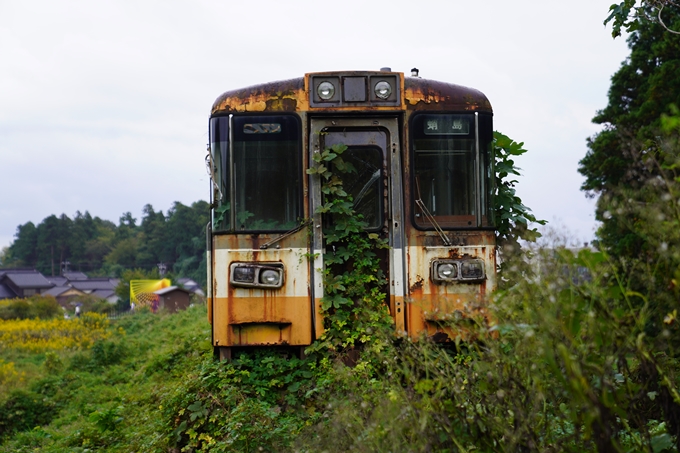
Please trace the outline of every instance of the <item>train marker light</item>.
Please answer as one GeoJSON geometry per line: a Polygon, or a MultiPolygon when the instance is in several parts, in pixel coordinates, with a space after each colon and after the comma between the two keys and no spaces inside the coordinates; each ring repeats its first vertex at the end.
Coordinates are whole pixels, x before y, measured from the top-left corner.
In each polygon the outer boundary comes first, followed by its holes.
{"type": "Polygon", "coordinates": [[[317,93],[321,99],[325,100],[329,100],[333,97],[335,92],[335,88],[332,82],[324,81],[319,84],[317,89],[317,93]]]}
{"type": "Polygon", "coordinates": [[[284,269],[283,265],[278,263],[232,263],[230,266],[230,282],[232,286],[239,287],[246,287],[268,289],[282,287],[283,283],[284,269]]]}
{"type": "Polygon", "coordinates": [[[374,88],[374,92],[376,96],[380,99],[385,100],[389,98],[392,92],[392,87],[389,82],[383,80],[376,83],[374,88]]]}

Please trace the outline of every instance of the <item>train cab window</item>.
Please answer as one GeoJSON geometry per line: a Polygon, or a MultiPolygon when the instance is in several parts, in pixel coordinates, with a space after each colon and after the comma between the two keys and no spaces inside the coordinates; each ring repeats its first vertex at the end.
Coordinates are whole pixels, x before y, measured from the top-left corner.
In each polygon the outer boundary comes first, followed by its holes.
{"type": "Polygon", "coordinates": [[[225,206],[222,210],[229,219],[225,224],[227,230],[244,231],[286,231],[296,226],[301,214],[301,139],[301,127],[297,117],[290,115],[278,115],[274,116],[231,116],[231,153],[221,166],[227,176],[223,178],[225,206]]]}
{"type": "Polygon", "coordinates": [[[411,128],[413,138],[412,143],[412,150],[414,174],[412,191],[414,208],[414,221],[417,227],[424,229],[433,229],[435,221],[441,228],[467,228],[491,225],[490,180],[491,171],[489,154],[490,146],[490,131],[481,132],[478,128],[481,123],[484,128],[491,128],[491,121],[478,121],[474,114],[421,114],[414,117],[411,128]],[[480,136],[480,143],[476,140],[480,136]]]}

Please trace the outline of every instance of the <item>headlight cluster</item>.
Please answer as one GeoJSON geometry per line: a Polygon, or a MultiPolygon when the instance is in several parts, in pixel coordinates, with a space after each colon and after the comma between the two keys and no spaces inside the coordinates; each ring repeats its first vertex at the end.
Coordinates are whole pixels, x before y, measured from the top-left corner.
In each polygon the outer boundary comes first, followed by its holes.
{"type": "Polygon", "coordinates": [[[397,74],[389,72],[348,72],[340,73],[312,74],[310,78],[310,106],[315,107],[342,107],[368,105],[386,106],[391,105],[399,105],[401,101],[400,90],[400,79],[397,74]]]}
{"type": "Polygon", "coordinates": [[[441,259],[432,261],[431,270],[431,274],[432,280],[436,283],[461,282],[477,282],[485,279],[485,270],[484,261],[480,259],[441,259]]]}
{"type": "Polygon", "coordinates": [[[232,286],[264,288],[278,288],[282,287],[284,279],[284,269],[282,264],[274,263],[232,263],[230,267],[230,282],[232,286]]]}

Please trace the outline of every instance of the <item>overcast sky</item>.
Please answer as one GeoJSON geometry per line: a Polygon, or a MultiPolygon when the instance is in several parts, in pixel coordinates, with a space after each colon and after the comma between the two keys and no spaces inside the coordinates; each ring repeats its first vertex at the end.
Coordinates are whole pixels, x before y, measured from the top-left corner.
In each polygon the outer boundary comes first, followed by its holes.
{"type": "Polygon", "coordinates": [[[598,109],[605,108],[610,78],[629,53],[623,38],[613,40],[603,21],[613,0],[506,0],[464,1],[346,0],[338,2],[265,0],[255,1],[141,1],[0,0],[0,248],[11,244],[18,225],[31,221],[37,224],[51,214],[72,216],[79,210],[115,222],[128,210],[139,220],[145,203],[166,213],[175,200],[187,204],[210,196],[204,162],[210,106],[222,92],[263,82],[299,77],[308,72],[338,70],[376,70],[384,66],[406,73],[418,66],[421,76],[476,88],[487,94],[494,109],[494,128],[523,143],[529,152],[516,163],[524,170],[517,192],[536,215],[580,240],[592,240],[595,229],[594,206],[579,189],[583,179],[577,172],[578,161],[586,154],[586,139],[600,129],[590,121],[598,109]]]}

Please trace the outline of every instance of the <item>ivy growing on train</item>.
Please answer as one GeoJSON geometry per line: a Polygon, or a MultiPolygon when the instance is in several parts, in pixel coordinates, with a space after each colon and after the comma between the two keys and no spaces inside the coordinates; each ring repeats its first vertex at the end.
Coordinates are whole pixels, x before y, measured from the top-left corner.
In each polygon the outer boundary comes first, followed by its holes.
{"type": "Polygon", "coordinates": [[[368,233],[364,231],[366,225],[361,214],[355,212],[353,198],[343,188],[342,175],[357,172],[353,165],[341,156],[347,149],[346,145],[338,144],[313,155],[314,164],[306,173],[320,176],[322,184],[322,204],[316,211],[330,221],[324,222],[325,253],[323,274],[325,294],[322,300],[322,311],[324,315],[324,332],[319,341],[307,349],[309,353],[322,350],[341,351],[351,350],[369,342],[380,330],[391,327],[392,322],[385,304],[385,294],[386,278],[381,268],[377,250],[387,248],[389,244],[376,233],[368,233]]]}

